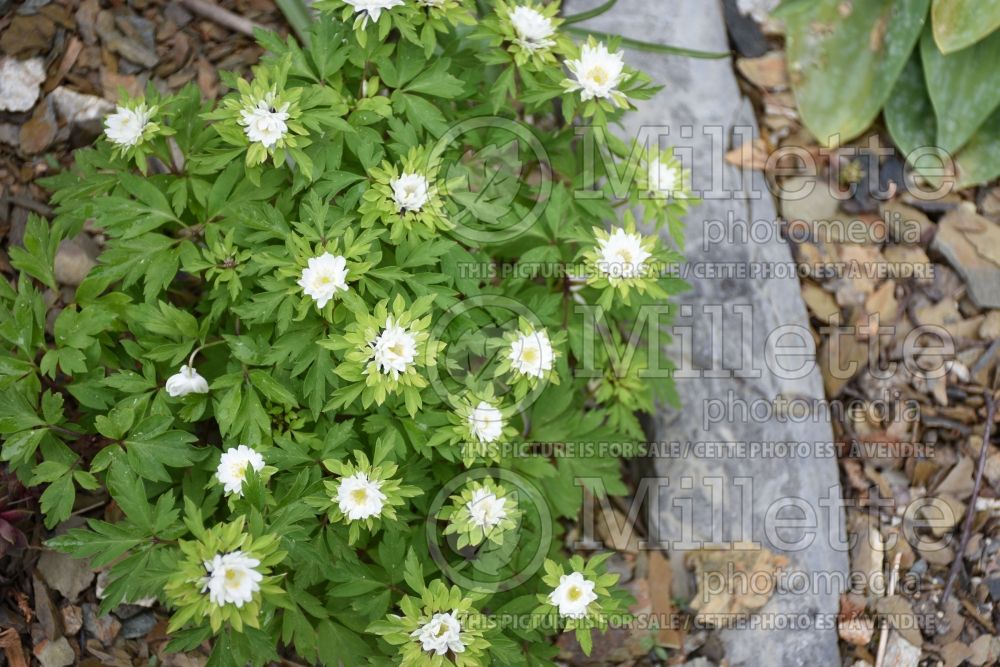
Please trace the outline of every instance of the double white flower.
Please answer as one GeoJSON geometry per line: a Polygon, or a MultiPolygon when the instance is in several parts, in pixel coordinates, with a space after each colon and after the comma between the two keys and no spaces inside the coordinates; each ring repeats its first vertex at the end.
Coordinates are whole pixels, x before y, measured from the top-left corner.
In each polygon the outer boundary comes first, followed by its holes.
{"type": "Polygon", "coordinates": [[[382,12],[398,6],[404,6],[404,0],[345,0],[345,3],[355,8],[358,13],[365,12],[362,25],[364,26],[369,18],[373,21],[378,21],[382,12]]]}
{"type": "Polygon", "coordinates": [[[580,90],[582,100],[586,101],[596,98],[615,99],[617,88],[623,78],[624,70],[624,55],[621,50],[611,54],[603,42],[594,45],[588,44],[582,45],[579,59],[566,61],[566,65],[576,79],[572,84],[571,90],[580,90]]]}
{"type": "Polygon", "coordinates": [[[517,36],[514,43],[531,52],[541,49],[548,48],[555,45],[555,41],[551,38],[555,31],[552,20],[533,8],[526,6],[517,6],[510,14],[510,20],[517,36]]]}
{"type": "Polygon", "coordinates": [[[420,211],[427,202],[429,195],[429,185],[427,180],[423,175],[414,173],[402,173],[400,177],[391,181],[390,185],[393,191],[393,198],[399,212],[407,212],[420,211]]]}
{"type": "Polygon", "coordinates": [[[346,291],[348,287],[346,280],[348,272],[345,258],[324,252],[321,256],[309,258],[307,267],[303,269],[298,284],[303,290],[306,295],[312,297],[319,308],[323,308],[334,296],[339,291],[346,291]]]}
{"type": "Polygon", "coordinates": [[[105,121],[105,133],[109,140],[122,147],[132,147],[141,141],[146,126],[150,118],[149,112],[142,103],[133,108],[124,107],[120,105],[116,107],[116,112],[108,116],[105,121]]]}
{"type": "Polygon", "coordinates": [[[517,372],[537,378],[541,377],[552,368],[554,357],[554,352],[546,330],[540,330],[520,335],[511,345],[509,356],[512,366],[517,372]]]}
{"type": "Polygon", "coordinates": [[[461,625],[457,617],[457,611],[434,614],[430,621],[412,632],[410,636],[418,639],[424,651],[438,655],[444,655],[450,650],[455,654],[465,652],[465,645],[461,638],[461,625]]]}
{"type": "Polygon", "coordinates": [[[600,253],[598,268],[612,280],[629,279],[643,277],[645,270],[645,262],[652,254],[642,246],[642,237],[638,234],[631,234],[620,228],[616,228],[609,237],[598,241],[598,249],[600,253]]]}
{"type": "Polygon", "coordinates": [[[231,448],[222,454],[216,472],[216,478],[224,487],[225,493],[239,496],[243,495],[242,485],[245,479],[248,468],[252,468],[255,472],[259,472],[266,466],[261,454],[246,445],[240,445],[235,448],[231,448]]]}
{"type": "Polygon", "coordinates": [[[261,564],[259,560],[246,555],[241,550],[225,554],[218,554],[210,561],[205,561],[204,565],[208,574],[203,583],[202,592],[208,592],[210,601],[219,606],[232,603],[238,608],[251,601],[254,594],[259,590],[263,575],[255,569],[261,564]]]}
{"type": "Polygon", "coordinates": [[[371,344],[372,352],[371,357],[380,372],[384,374],[391,374],[394,379],[398,379],[399,374],[405,372],[414,361],[417,351],[417,343],[416,338],[412,332],[394,322],[393,318],[389,315],[384,329],[371,344]]]}
{"type": "Polygon", "coordinates": [[[487,488],[477,488],[473,493],[472,499],[465,504],[472,524],[485,530],[493,528],[507,517],[506,498],[499,498],[487,488]]]}
{"type": "Polygon", "coordinates": [[[340,511],[350,520],[361,520],[380,515],[387,497],[381,490],[382,482],[369,479],[365,473],[360,471],[342,479],[337,491],[337,500],[340,511]]]}
{"type": "Polygon", "coordinates": [[[582,573],[574,572],[568,575],[562,575],[558,586],[549,594],[548,599],[551,604],[557,607],[560,615],[569,618],[578,619],[586,617],[588,606],[599,597],[594,592],[595,583],[586,579],[582,573]]]}
{"type": "Polygon", "coordinates": [[[492,443],[499,439],[503,433],[504,423],[502,412],[496,407],[485,401],[481,401],[477,407],[473,409],[468,418],[471,434],[482,443],[492,443]]]}
{"type": "Polygon", "coordinates": [[[682,173],[680,168],[674,165],[662,163],[659,158],[654,158],[648,163],[647,170],[648,187],[650,192],[670,196],[676,191],[681,189],[683,185],[682,180],[682,173]]]}
{"type": "Polygon", "coordinates": [[[278,107],[274,106],[275,97],[274,93],[269,93],[252,107],[242,110],[239,124],[244,127],[244,131],[250,141],[262,144],[265,148],[270,149],[288,133],[288,127],[286,122],[289,118],[288,109],[290,104],[286,103],[278,107]]]}
{"type": "Polygon", "coordinates": [[[209,393],[209,385],[205,378],[198,373],[194,368],[186,365],[181,365],[179,372],[168,378],[165,384],[165,388],[169,396],[174,397],[179,397],[194,393],[209,393]]]}

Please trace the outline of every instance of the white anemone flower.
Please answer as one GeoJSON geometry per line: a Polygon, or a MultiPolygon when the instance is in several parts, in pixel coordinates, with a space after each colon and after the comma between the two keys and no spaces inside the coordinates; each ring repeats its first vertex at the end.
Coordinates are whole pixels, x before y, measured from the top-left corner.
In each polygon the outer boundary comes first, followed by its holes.
{"type": "Polygon", "coordinates": [[[551,604],[558,607],[559,614],[564,617],[576,619],[584,618],[587,613],[587,607],[599,597],[593,591],[595,583],[584,578],[583,573],[574,572],[568,575],[562,575],[558,586],[549,594],[548,599],[551,604]]]}
{"type": "Polygon", "coordinates": [[[507,517],[506,498],[499,498],[487,488],[478,488],[473,493],[472,499],[466,503],[466,508],[469,512],[471,523],[476,526],[485,529],[493,528],[507,517]]]}
{"type": "Polygon", "coordinates": [[[239,496],[243,495],[242,485],[248,468],[252,468],[255,472],[259,472],[266,466],[262,455],[253,449],[245,445],[240,445],[235,448],[231,448],[222,454],[216,472],[216,478],[224,487],[225,493],[239,496]]]}
{"type": "Polygon", "coordinates": [[[510,20],[518,37],[513,42],[530,52],[554,46],[555,41],[551,38],[555,31],[552,20],[533,8],[526,6],[518,6],[510,14],[510,20]]]}
{"type": "Polygon", "coordinates": [[[198,373],[194,368],[186,365],[182,365],[177,373],[169,377],[165,384],[165,388],[169,396],[174,397],[179,397],[194,393],[200,393],[204,394],[209,392],[209,385],[205,378],[198,373]]]}
{"type": "Polygon", "coordinates": [[[649,191],[653,193],[660,193],[664,195],[669,196],[683,187],[681,169],[674,165],[667,163],[663,163],[657,158],[653,158],[649,163],[647,167],[647,175],[649,191]]]}
{"type": "Polygon", "coordinates": [[[552,368],[554,357],[554,352],[546,330],[523,333],[512,343],[509,356],[513,368],[521,374],[539,378],[552,368]]]}
{"type": "Polygon", "coordinates": [[[416,338],[412,332],[394,322],[391,316],[387,318],[385,327],[372,343],[372,359],[381,373],[392,375],[394,379],[398,379],[399,374],[405,372],[414,362],[417,351],[417,343],[416,338]]]}
{"type": "Polygon", "coordinates": [[[646,260],[652,255],[642,245],[642,237],[638,234],[631,234],[620,228],[616,228],[608,238],[599,240],[598,245],[600,256],[597,267],[612,280],[637,278],[644,274],[646,260]]]}
{"type": "Polygon", "coordinates": [[[232,603],[238,608],[252,601],[253,595],[259,590],[263,575],[255,569],[261,564],[259,560],[246,555],[241,550],[225,554],[218,554],[210,561],[205,561],[204,565],[208,573],[203,585],[202,592],[208,592],[210,601],[219,606],[232,603]]]}
{"type": "Polygon", "coordinates": [[[455,654],[465,652],[465,645],[460,636],[462,627],[456,616],[457,611],[434,614],[430,621],[411,633],[411,637],[416,637],[421,644],[424,651],[438,655],[444,655],[450,650],[455,654]]]}
{"type": "Polygon", "coordinates": [[[317,304],[319,308],[323,308],[334,296],[339,291],[346,291],[348,287],[346,280],[348,272],[345,258],[324,252],[322,255],[308,259],[308,267],[303,269],[298,284],[303,290],[306,295],[312,297],[317,304]]]}
{"type": "Polygon", "coordinates": [[[427,203],[429,186],[427,179],[422,175],[414,173],[402,173],[400,177],[391,181],[390,185],[393,191],[393,198],[399,212],[419,211],[427,203]]]}
{"type": "Polygon", "coordinates": [[[288,131],[288,127],[286,122],[289,118],[288,109],[290,104],[286,103],[278,107],[274,106],[274,96],[272,92],[259,101],[253,107],[241,110],[241,118],[238,123],[244,127],[244,131],[250,141],[262,144],[265,148],[270,149],[280,140],[285,137],[288,131]]]}
{"type": "Polygon", "coordinates": [[[140,104],[134,108],[127,108],[120,105],[116,107],[116,112],[108,116],[105,121],[105,135],[114,143],[120,146],[129,147],[136,145],[142,138],[144,130],[150,119],[150,115],[144,104],[140,104]]]}
{"type": "Polygon", "coordinates": [[[602,42],[595,45],[587,44],[582,45],[579,59],[566,61],[567,66],[576,79],[573,85],[573,89],[581,90],[581,99],[585,101],[597,98],[614,99],[624,73],[624,56],[622,51],[611,53],[602,42]]]}
{"type": "Polygon", "coordinates": [[[382,481],[370,480],[365,473],[360,471],[342,479],[337,491],[337,500],[340,511],[350,520],[361,520],[380,515],[387,497],[381,490],[382,481]]]}
{"type": "Polygon", "coordinates": [[[500,410],[486,401],[481,401],[472,411],[468,418],[471,433],[481,442],[486,443],[494,442],[501,437],[504,426],[504,419],[500,410]]]}
{"type": "Polygon", "coordinates": [[[367,24],[368,19],[374,21],[378,21],[381,15],[382,11],[386,11],[394,7],[405,5],[404,0],[345,0],[346,4],[354,7],[357,12],[366,14],[363,18],[363,26],[367,24]]]}

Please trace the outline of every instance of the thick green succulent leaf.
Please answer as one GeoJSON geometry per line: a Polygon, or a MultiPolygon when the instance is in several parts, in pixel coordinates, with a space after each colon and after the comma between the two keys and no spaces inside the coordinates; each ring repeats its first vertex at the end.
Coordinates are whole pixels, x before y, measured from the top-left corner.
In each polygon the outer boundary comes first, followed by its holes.
{"type": "Polygon", "coordinates": [[[885,105],[884,114],[887,126],[894,142],[904,155],[908,156],[918,148],[936,145],[936,121],[933,107],[927,92],[923,70],[919,55],[915,52],[902,71],[885,105]]]}
{"type": "Polygon", "coordinates": [[[1000,175],[1000,109],[997,109],[981,126],[955,158],[957,175],[957,186],[961,188],[990,181],[1000,175]]]}
{"type": "Polygon", "coordinates": [[[841,0],[819,0],[813,3],[792,5],[783,15],[787,28],[787,49],[790,77],[804,123],[820,142],[827,145],[852,139],[867,129],[881,110],[918,39],[926,19],[930,0],[867,0],[863,2],[846,3],[841,0]]]}
{"type": "MultiPolygon", "coordinates": [[[[918,170],[925,165],[935,171],[925,173],[935,184],[939,182],[938,171],[941,163],[931,155],[936,146],[936,121],[933,108],[925,84],[920,58],[916,54],[909,61],[901,74],[885,107],[884,114],[889,131],[896,145],[918,170]]],[[[962,188],[990,181],[1000,175],[1000,109],[996,109],[958,154],[953,157],[956,174],[956,186],[962,188]]]]}
{"type": "Polygon", "coordinates": [[[1000,60],[1000,32],[995,33],[986,39],[958,52],[945,56],[938,50],[931,33],[927,30],[921,41],[921,55],[927,87],[936,113],[938,124],[938,144],[946,151],[954,153],[964,145],[1000,103],[1000,70],[995,66],[1000,60]]]}
{"type": "Polygon", "coordinates": [[[932,22],[934,39],[941,52],[948,54],[961,50],[979,41],[1000,27],[1000,0],[933,0],[932,11],[932,22]]]}

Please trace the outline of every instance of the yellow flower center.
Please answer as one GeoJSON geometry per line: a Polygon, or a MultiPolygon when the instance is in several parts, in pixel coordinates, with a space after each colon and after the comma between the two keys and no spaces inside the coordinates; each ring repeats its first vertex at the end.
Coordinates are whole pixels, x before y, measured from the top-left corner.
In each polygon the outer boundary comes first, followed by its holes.
{"type": "Polygon", "coordinates": [[[577,586],[571,586],[567,594],[568,599],[574,602],[578,600],[582,597],[582,590],[577,586]]]}
{"type": "Polygon", "coordinates": [[[610,78],[608,73],[602,66],[594,66],[589,72],[589,78],[596,83],[600,85],[605,85],[610,78]]]}
{"type": "Polygon", "coordinates": [[[522,351],[521,357],[523,362],[531,363],[535,362],[539,358],[539,354],[537,349],[532,347],[525,347],[522,351]]]}
{"type": "Polygon", "coordinates": [[[351,491],[351,497],[358,503],[364,503],[368,499],[368,495],[366,489],[358,489],[351,491]]]}
{"type": "Polygon", "coordinates": [[[245,573],[239,570],[231,569],[227,569],[224,575],[227,587],[232,588],[236,588],[240,587],[245,575],[245,573]]]}

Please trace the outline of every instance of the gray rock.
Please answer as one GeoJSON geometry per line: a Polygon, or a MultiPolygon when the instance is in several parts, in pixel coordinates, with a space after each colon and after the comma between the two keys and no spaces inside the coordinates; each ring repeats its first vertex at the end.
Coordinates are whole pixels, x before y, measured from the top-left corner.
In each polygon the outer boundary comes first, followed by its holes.
{"type": "MultiPolygon", "coordinates": [[[[719,632],[730,667],[750,667],[758,665],[823,667],[840,664],[835,620],[847,570],[838,468],[830,446],[833,435],[824,410],[804,420],[783,419],[774,406],[775,398],[804,399],[820,407],[824,395],[790,250],[777,233],[775,205],[760,172],[742,172],[724,162],[724,152],[756,137],[756,124],[750,103],[742,98],[729,60],[704,60],[628,51],[625,60],[647,72],[666,89],[624,118],[626,135],[643,135],[675,147],[693,172],[693,183],[704,201],[687,216],[685,253],[689,268],[736,270],[735,275],[690,275],[693,289],[679,297],[670,355],[680,369],[676,382],[684,409],[662,408],[653,420],[654,439],[659,443],[680,442],[681,448],[674,458],[665,446],[654,460],[659,493],[650,498],[649,537],[668,548],[675,567],[674,594],[685,595],[684,554],[707,544],[752,540],[789,559],[788,570],[803,574],[806,587],[792,591],[780,581],[775,595],[750,619],[761,623],[719,632]],[[731,444],[715,449],[683,449],[685,443],[749,443],[770,442],[806,443],[796,456],[766,456],[731,444]],[[776,528],[777,517],[813,519],[811,528],[776,528]],[[779,355],[771,332],[792,324],[784,355],[779,355]],[[741,409],[760,403],[770,414],[740,414],[741,409]],[[791,630],[782,624],[804,619],[807,627],[791,630]],[[786,353],[798,345],[799,362],[786,353]],[[733,234],[755,228],[764,234],[733,234]],[[805,362],[803,372],[790,372],[805,362]]],[[[651,3],[644,0],[619,0],[614,9],[584,26],[643,40],[710,51],[729,50],[719,0],[691,0],[651,3]]],[[[574,0],[568,13],[583,11],[599,4],[597,0],[574,0]]]]}
{"type": "Polygon", "coordinates": [[[931,248],[945,257],[950,265],[963,277],[968,287],[969,296],[981,308],[1000,308],[1000,266],[997,262],[1000,257],[1000,227],[995,223],[977,214],[973,204],[963,204],[947,214],[940,222],[931,248]]]}
{"type": "Polygon", "coordinates": [[[84,630],[92,637],[97,639],[106,646],[111,645],[119,634],[122,626],[119,620],[114,616],[110,614],[99,616],[99,609],[97,605],[90,603],[84,603],[82,606],[84,630]]]}
{"type": "Polygon", "coordinates": [[[813,228],[813,224],[818,221],[837,220],[844,217],[839,211],[839,202],[833,195],[827,182],[822,179],[807,177],[794,177],[786,180],[779,194],[781,198],[781,214],[788,222],[805,221],[813,228]]]}
{"type": "Polygon", "coordinates": [[[897,632],[892,632],[888,640],[886,648],[885,658],[882,664],[885,667],[917,667],[921,656],[921,648],[912,644],[904,638],[897,632]]]}
{"type": "Polygon", "coordinates": [[[759,22],[765,21],[769,16],[770,12],[776,8],[781,0],[737,0],[737,5],[742,14],[751,16],[759,22]]]}
{"type": "Polygon", "coordinates": [[[5,57],[0,60],[0,111],[23,112],[32,109],[39,96],[41,84],[45,81],[45,72],[44,59],[37,57],[22,61],[12,57],[5,57]]]}
{"type": "Polygon", "coordinates": [[[60,637],[55,640],[45,640],[36,647],[34,653],[42,667],[67,667],[75,662],[76,656],[71,645],[65,637],[60,637]]]}
{"type": "Polygon", "coordinates": [[[145,611],[122,621],[121,636],[127,639],[134,639],[143,637],[151,631],[157,622],[154,614],[150,611],[145,611]]]}
{"type": "Polygon", "coordinates": [[[711,661],[704,657],[699,657],[692,660],[686,662],[680,667],[715,667],[715,664],[711,662],[711,661]]]}
{"type": "Polygon", "coordinates": [[[64,86],[59,86],[52,91],[49,96],[55,106],[58,117],[68,124],[74,125],[100,123],[107,114],[114,110],[114,104],[98,96],[82,94],[64,86]]]}
{"type": "MultiPolygon", "coordinates": [[[[148,68],[155,67],[158,62],[158,57],[154,49],[150,48],[148,44],[143,43],[142,31],[138,30],[139,39],[123,34],[116,26],[115,16],[108,10],[103,10],[97,16],[95,24],[96,31],[102,42],[109,49],[116,52],[130,62],[148,68]]],[[[126,21],[117,25],[130,25],[126,21]]]]}
{"type": "Polygon", "coordinates": [[[85,560],[75,559],[65,554],[52,551],[45,551],[38,561],[38,568],[49,587],[56,590],[71,602],[76,601],[80,593],[88,587],[93,580],[95,575],[85,560]]]}

